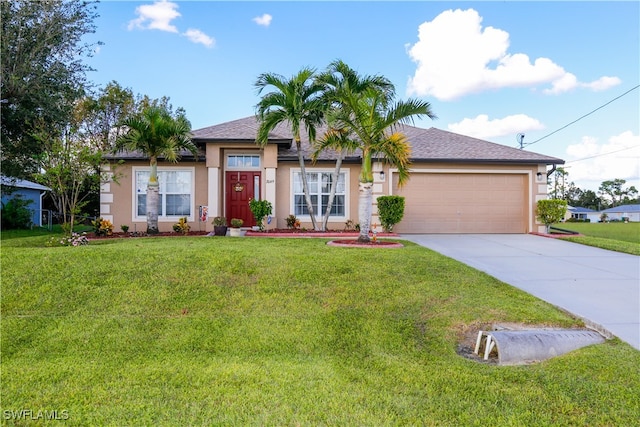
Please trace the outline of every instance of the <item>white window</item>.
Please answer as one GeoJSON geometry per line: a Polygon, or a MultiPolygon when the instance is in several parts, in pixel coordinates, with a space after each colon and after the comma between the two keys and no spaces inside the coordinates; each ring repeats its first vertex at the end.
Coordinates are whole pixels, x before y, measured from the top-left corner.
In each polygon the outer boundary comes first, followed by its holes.
{"type": "MultiPolygon", "coordinates": [[[[314,211],[317,217],[324,215],[328,203],[331,190],[332,172],[326,171],[311,172],[307,171],[307,177],[310,196],[314,211]]],[[[346,204],[347,198],[347,191],[346,187],[347,177],[345,172],[341,172],[339,175],[330,217],[346,218],[348,213],[346,204]]],[[[298,217],[305,217],[309,214],[304,195],[302,181],[302,175],[300,171],[293,171],[292,188],[293,199],[292,201],[294,214],[298,217]]]]}
{"type": "MultiPolygon", "coordinates": [[[[159,213],[159,220],[173,221],[181,217],[186,217],[193,221],[194,176],[194,170],[191,168],[170,168],[162,169],[158,168],[158,173],[160,200],[159,213]]],[[[150,172],[150,168],[134,168],[135,177],[134,186],[134,220],[146,220],[146,193],[150,172]]]]}

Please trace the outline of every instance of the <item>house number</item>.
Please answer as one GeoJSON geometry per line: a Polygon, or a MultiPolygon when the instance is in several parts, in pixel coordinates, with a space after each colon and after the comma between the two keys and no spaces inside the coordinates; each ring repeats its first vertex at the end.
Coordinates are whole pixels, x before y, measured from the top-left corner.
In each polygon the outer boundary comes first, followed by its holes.
{"type": "Polygon", "coordinates": [[[273,183],[276,181],[272,179],[270,180],[266,180],[267,185],[268,184],[273,183]]]}

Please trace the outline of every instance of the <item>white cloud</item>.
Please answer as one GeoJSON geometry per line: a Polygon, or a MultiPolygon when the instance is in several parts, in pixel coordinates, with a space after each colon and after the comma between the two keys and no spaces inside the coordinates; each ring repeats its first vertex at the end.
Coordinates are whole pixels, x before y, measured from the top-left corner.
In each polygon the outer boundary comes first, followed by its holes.
{"type": "Polygon", "coordinates": [[[621,80],[617,77],[612,77],[604,76],[599,79],[595,81],[590,83],[585,83],[581,85],[595,91],[603,91],[607,89],[621,84],[621,80]]]}
{"type": "Polygon", "coordinates": [[[209,48],[213,47],[215,43],[215,39],[214,39],[201,31],[197,29],[188,29],[183,35],[187,37],[191,41],[194,43],[204,44],[203,45],[209,48]]]}
{"type": "Polygon", "coordinates": [[[634,185],[638,188],[640,181],[640,135],[634,135],[632,131],[627,131],[618,135],[610,137],[606,143],[600,145],[596,139],[591,137],[583,137],[581,143],[570,145],[565,149],[567,154],[566,167],[571,181],[575,181],[579,188],[585,188],[579,182],[591,183],[586,188],[596,191],[602,181],[616,179],[623,179],[627,180],[627,186],[634,185]]]}
{"type": "Polygon", "coordinates": [[[165,0],[161,0],[152,4],[138,6],[135,11],[139,18],[130,21],[128,25],[129,31],[135,28],[142,29],[152,29],[169,32],[178,33],[178,29],[170,22],[181,15],[177,10],[179,5],[165,0]]]}
{"type": "Polygon", "coordinates": [[[580,87],[596,90],[601,90],[619,84],[620,80],[615,77],[603,77],[591,83],[580,83],[576,77],[548,58],[537,58],[532,63],[527,54],[519,53],[509,54],[509,34],[503,30],[490,27],[482,27],[482,17],[474,9],[462,10],[458,9],[445,11],[429,22],[425,22],[418,27],[418,41],[412,46],[407,46],[407,53],[417,66],[414,76],[408,80],[408,95],[433,96],[441,100],[453,100],[469,94],[507,87],[528,87],[544,84],[551,84],[551,88],[543,92],[549,94],[557,94],[580,87]]]}
{"type": "Polygon", "coordinates": [[[272,20],[272,16],[269,14],[267,14],[266,13],[261,16],[256,17],[252,19],[255,23],[261,26],[269,27],[272,20]]]}
{"type": "Polygon", "coordinates": [[[545,127],[542,123],[535,119],[523,114],[510,115],[501,119],[497,119],[489,120],[488,115],[482,114],[472,119],[466,118],[459,122],[448,125],[448,129],[453,132],[481,139],[486,139],[510,135],[515,135],[529,131],[545,129],[545,127]]]}

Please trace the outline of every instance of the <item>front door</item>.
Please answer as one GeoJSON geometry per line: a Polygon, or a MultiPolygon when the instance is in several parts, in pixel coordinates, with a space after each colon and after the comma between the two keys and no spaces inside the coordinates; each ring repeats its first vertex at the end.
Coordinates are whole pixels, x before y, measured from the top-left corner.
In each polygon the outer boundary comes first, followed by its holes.
{"type": "Polygon", "coordinates": [[[225,190],[226,212],[227,222],[234,218],[241,218],[244,222],[243,226],[248,227],[256,225],[255,221],[249,208],[249,200],[252,198],[259,198],[260,192],[260,179],[261,173],[258,171],[227,171],[225,175],[225,190]]]}

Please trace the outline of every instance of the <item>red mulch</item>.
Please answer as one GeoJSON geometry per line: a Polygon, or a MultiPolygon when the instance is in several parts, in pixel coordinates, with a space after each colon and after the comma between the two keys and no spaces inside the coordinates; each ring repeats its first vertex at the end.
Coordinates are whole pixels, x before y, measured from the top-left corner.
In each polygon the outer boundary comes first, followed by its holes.
{"type": "Polygon", "coordinates": [[[356,239],[352,239],[346,240],[337,240],[329,241],[327,244],[331,246],[353,247],[372,248],[399,248],[405,246],[398,242],[379,240],[373,241],[373,240],[367,243],[360,242],[356,239]]]}
{"type": "Polygon", "coordinates": [[[186,234],[171,232],[162,232],[154,234],[148,234],[145,232],[129,232],[125,233],[121,232],[115,232],[110,235],[104,236],[98,236],[93,233],[87,233],[87,238],[92,239],[106,239],[123,238],[146,237],[168,237],[191,236],[204,236],[210,233],[208,231],[192,231],[186,234]]]}

